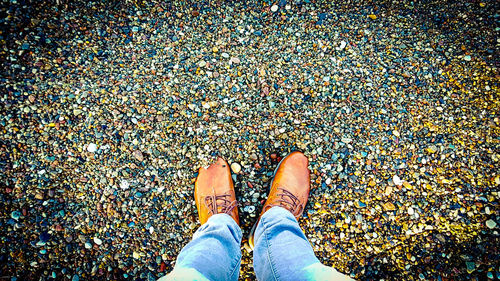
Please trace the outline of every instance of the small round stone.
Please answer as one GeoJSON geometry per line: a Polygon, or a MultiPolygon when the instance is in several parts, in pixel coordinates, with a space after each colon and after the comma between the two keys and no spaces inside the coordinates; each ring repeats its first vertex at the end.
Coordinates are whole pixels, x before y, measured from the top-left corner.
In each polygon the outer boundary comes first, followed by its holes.
{"type": "Polygon", "coordinates": [[[497,224],[494,220],[490,219],[486,221],[486,226],[491,229],[495,228],[497,224]]]}
{"type": "Polygon", "coordinates": [[[104,242],[103,241],[97,237],[94,237],[93,240],[95,244],[100,245],[104,242]]]}
{"type": "Polygon", "coordinates": [[[235,162],[233,162],[230,167],[231,167],[232,172],[236,174],[237,174],[241,171],[241,167],[240,164],[239,164],[235,162]]]}
{"type": "Polygon", "coordinates": [[[87,151],[93,153],[97,151],[97,145],[94,143],[90,143],[87,147],[87,151]]]}
{"type": "Polygon", "coordinates": [[[392,181],[393,179],[393,183],[398,186],[400,186],[404,183],[403,182],[398,175],[394,175],[392,181]]]}

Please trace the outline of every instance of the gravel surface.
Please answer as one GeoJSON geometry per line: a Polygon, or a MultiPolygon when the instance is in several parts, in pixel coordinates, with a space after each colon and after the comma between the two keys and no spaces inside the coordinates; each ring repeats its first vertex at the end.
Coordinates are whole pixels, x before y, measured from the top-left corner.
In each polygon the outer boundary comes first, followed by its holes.
{"type": "MultiPolygon", "coordinates": [[[[471,280],[500,279],[499,247],[500,115],[498,57],[499,7],[497,1],[284,1],[0,1],[0,59],[1,63],[0,104],[0,279],[13,280],[155,280],[171,270],[179,252],[199,225],[193,194],[197,170],[220,155],[230,163],[236,185],[242,229],[246,237],[261,210],[275,165],[290,151],[301,150],[309,157],[313,189],[304,215],[300,222],[321,261],[360,280],[471,280]]],[[[254,279],[251,255],[244,239],[240,279],[254,279]]]]}

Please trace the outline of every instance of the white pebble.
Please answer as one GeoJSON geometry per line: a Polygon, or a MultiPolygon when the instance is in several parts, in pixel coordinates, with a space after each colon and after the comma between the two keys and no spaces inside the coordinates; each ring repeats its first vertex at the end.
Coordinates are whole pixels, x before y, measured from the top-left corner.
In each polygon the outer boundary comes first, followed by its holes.
{"type": "Polygon", "coordinates": [[[491,229],[495,228],[497,224],[494,220],[490,219],[486,221],[486,226],[490,229],[491,229]]]}
{"type": "Polygon", "coordinates": [[[276,5],[276,4],[272,6],[271,9],[272,12],[276,12],[278,9],[279,8],[278,5],[276,5]]]}
{"type": "Polygon", "coordinates": [[[232,163],[231,166],[231,170],[234,171],[232,172],[236,174],[240,172],[241,170],[241,166],[237,163],[232,163]]]}
{"type": "Polygon", "coordinates": [[[128,180],[122,179],[120,183],[120,188],[126,190],[124,189],[128,189],[130,186],[129,182],[127,181],[128,180]]]}
{"type": "Polygon", "coordinates": [[[237,57],[232,57],[231,60],[232,63],[239,64],[241,62],[239,58],[237,57]]]}
{"type": "Polygon", "coordinates": [[[104,242],[103,241],[97,237],[94,237],[93,240],[95,244],[100,245],[104,242]]]}
{"type": "Polygon", "coordinates": [[[342,40],[340,43],[339,50],[342,50],[346,47],[347,43],[347,42],[342,40]]]}
{"type": "Polygon", "coordinates": [[[93,153],[97,150],[97,145],[93,143],[89,144],[87,147],[87,151],[93,153]]]}
{"type": "Polygon", "coordinates": [[[255,210],[255,206],[250,205],[249,207],[248,205],[248,211],[249,213],[253,213],[255,210]]]}
{"type": "Polygon", "coordinates": [[[399,185],[398,186],[403,184],[403,182],[400,178],[399,176],[395,175],[393,177],[393,181],[395,185],[399,185]]]}

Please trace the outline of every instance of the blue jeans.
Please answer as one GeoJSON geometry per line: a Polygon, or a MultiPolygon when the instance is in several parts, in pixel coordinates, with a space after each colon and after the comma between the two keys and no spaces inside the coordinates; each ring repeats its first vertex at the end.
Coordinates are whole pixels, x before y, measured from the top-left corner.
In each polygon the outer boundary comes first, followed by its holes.
{"type": "MultiPolygon", "coordinates": [[[[294,216],[284,208],[278,207],[272,207],[262,216],[255,232],[254,269],[258,280],[351,280],[350,278],[325,265],[321,264],[316,257],[312,248],[294,216]]],[[[209,220],[196,231],[191,242],[186,245],[179,254],[173,271],[158,281],[175,280],[238,280],[241,260],[241,250],[240,245],[242,237],[241,230],[234,220],[227,214],[215,214],[209,220]]]]}

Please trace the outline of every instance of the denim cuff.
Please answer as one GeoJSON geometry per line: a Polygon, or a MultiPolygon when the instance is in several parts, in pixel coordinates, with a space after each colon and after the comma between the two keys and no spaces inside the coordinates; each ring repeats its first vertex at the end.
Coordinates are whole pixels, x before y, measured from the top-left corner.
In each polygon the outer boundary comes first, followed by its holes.
{"type": "Polygon", "coordinates": [[[273,206],[262,215],[261,220],[264,219],[267,221],[278,219],[285,218],[296,220],[292,213],[286,209],[282,207],[277,206],[273,206]]]}
{"type": "Polygon", "coordinates": [[[221,225],[226,225],[232,230],[233,234],[237,240],[241,241],[242,237],[242,233],[241,229],[234,219],[229,215],[224,213],[222,213],[218,214],[212,215],[202,227],[206,225],[210,225],[214,224],[221,225]]]}

